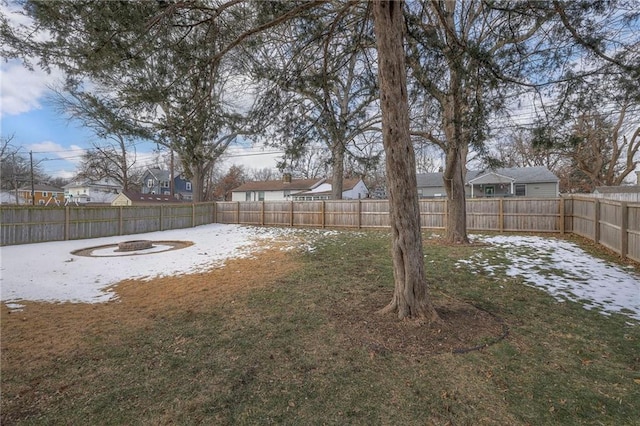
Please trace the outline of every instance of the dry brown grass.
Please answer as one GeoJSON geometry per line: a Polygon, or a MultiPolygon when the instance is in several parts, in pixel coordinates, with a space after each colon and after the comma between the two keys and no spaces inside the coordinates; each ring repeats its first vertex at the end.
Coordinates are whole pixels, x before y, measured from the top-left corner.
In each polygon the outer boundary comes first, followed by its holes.
{"type": "Polygon", "coordinates": [[[91,336],[115,336],[123,330],[143,329],[160,317],[170,317],[174,314],[205,311],[229,303],[255,289],[263,287],[288,274],[297,268],[297,264],[287,257],[286,253],[277,249],[260,252],[256,257],[228,260],[225,266],[204,273],[158,278],[147,281],[137,280],[125,280],[114,287],[118,300],[98,304],[70,303],[48,303],[24,302],[25,308],[22,312],[11,311],[3,304],[1,309],[2,325],[2,368],[38,367],[40,363],[48,364],[52,358],[64,357],[79,349],[89,341],[91,336]]]}

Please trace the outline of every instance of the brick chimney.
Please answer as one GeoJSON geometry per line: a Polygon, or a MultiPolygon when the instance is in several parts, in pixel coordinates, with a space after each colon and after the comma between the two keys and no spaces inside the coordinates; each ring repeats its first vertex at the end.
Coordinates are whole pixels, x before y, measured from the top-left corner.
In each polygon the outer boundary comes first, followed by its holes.
{"type": "Polygon", "coordinates": [[[284,173],[283,176],[283,182],[286,183],[291,183],[292,177],[291,173],[284,173]]]}

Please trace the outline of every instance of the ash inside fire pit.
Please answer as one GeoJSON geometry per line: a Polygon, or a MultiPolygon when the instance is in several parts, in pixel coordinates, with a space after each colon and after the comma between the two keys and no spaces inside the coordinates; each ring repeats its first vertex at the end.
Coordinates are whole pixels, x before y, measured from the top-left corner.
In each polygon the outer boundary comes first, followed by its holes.
{"type": "Polygon", "coordinates": [[[133,251],[149,249],[153,247],[152,241],[148,240],[133,240],[131,241],[127,241],[118,243],[118,251],[124,252],[129,251],[133,251]]]}

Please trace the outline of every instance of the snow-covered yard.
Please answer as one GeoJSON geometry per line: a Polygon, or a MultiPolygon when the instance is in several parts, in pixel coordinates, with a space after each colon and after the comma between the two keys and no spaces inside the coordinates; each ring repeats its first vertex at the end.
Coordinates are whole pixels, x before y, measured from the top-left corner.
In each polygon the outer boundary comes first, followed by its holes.
{"type": "Polygon", "coordinates": [[[559,301],[569,300],[579,302],[587,309],[598,308],[603,313],[624,313],[640,321],[640,277],[632,267],[626,268],[595,258],[571,242],[550,237],[503,235],[490,237],[476,236],[475,239],[490,244],[488,249],[480,251],[470,259],[458,262],[462,264],[470,264],[483,269],[487,274],[494,275],[498,272],[510,276],[521,276],[527,284],[544,289],[559,301]],[[492,263],[492,257],[499,250],[505,254],[510,264],[505,268],[503,259],[492,263]]]}
{"type": "MultiPolygon", "coordinates": [[[[135,278],[141,279],[198,272],[222,265],[227,259],[249,256],[277,241],[291,247],[312,249],[314,238],[334,234],[339,231],[281,228],[251,227],[232,225],[213,224],[192,228],[128,236],[0,247],[0,301],[17,308],[21,301],[75,302],[94,303],[104,302],[114,297],[113,285],[124,279],[135,278]],[[70,253],[83,248],[115,244],[128,239],[160,241],[191,241],[193,245],[181,249],[141,255],[123,256],[101,250],[96,252],[97,257],[76,256],[70,253]]],[[[570,242],[553,238],[510,236],[476,237],[492,245],[470,259],[460,262],[482,267],[488,274],[495,274],[498,267],[491,265],[492,251],[503,248],[508,250],[511,264],[503,272],[510,276],[521,276],[531,285],[543,288],[560,300],[579,300],[587,309],[598,307],[604,312],[623,312],[640,321],[640,276],[632,269],[627,270],[592,257],[570,242]]]]}
{"type": "Polygon", "coordinates": [[[287,244],[282,248],[304,247],[316,236],[329,234],[336,231],[318,230],[299,230],[288,228],[249,227],[234,225],[213,224],[199,227],[125,236],[0,247],[0,300],[15,307],[22,300],[34,301],[98,303],[107,301],[115,296],[111,287],[124,279],[147,279],[164,276],[170,276],[200,272],[223,265],[227,259],[250,256],[257,251],[267,248],[274,241],[287,244]],[[191,246],[175,250],[154,253],[154,249],[143,251],[150,254],[128,255],[114,251],[117,247],[94,250],[95,257],[73,255],[72,252],[85,248],[111,245],[129,240],[174,241],[194,242],[191,246]]]}

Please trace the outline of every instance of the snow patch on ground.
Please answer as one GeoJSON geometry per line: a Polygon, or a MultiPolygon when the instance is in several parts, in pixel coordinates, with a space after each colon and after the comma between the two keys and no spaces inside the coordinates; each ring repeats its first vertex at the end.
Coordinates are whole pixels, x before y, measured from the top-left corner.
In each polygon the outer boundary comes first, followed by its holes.
{"type": "Polygon", "coordinates": [[[333,235],[336,231],[287,228],[253,227],[235,225],[214,224],[197,227],[134,235],[136,240],[166,241],[171,240],[192,241],[194,245],[181,249],[143,255],[102,257],[74,256],[72,252],[84,248],[115,244],[129,240],[132,236],[109,237],[86,240],[65,241],[0,247],[0,300],[10,306],[17,307],[19,301],[74,302],[93,303],[107,302],[115,297],[112,286],[125,279],[151,279],[155,277],[172,276],[200,272],[223,266],[227,259],[248,257],[277,243],[285,250],[299,249],[313,251],[316,237],[333,235]]]}
{"type": "Polygon", "coordinates": [[[512,277],[520,276],[530,285],[544,289],[559,301],[569,300],[579,302],[587,309],[597,309],[604,314],[614,313],[623,313],[640,321],[640,275],[634,272],[593,257],[573,243],[549,237],[503,235],[490,237],[474,236],[474,240],[490,244],[492,246],[480,251],[469,259],[460,261],[459,265],[473,265],[481,268],[490,275],[495,275],[499,267],[500,272],[512,277]],[[497,253],[497,249],[504,250],[510,265],[504,270],[503,261],[492,264],[491,260],[492,256],[502,256],[497,253]]]}

